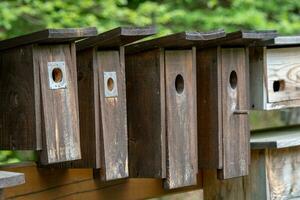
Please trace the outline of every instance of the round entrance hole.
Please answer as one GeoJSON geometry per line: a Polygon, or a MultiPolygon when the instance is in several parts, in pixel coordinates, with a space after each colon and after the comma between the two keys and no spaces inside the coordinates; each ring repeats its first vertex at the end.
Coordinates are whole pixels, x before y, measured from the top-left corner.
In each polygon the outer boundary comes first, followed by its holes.
{"type": "Polygon", "coordinates": [[[63,78],[63,74],[61,69],[57,68],[54,68],[52,71],[52,77],[53,81],[57,83],[61,82],[63,78]]]}
{"type": "Polygon", "coordinates": [[[112,91],[114,88],[114,80],[112,78],[108,78],[107,81],[107,87],[109,91],[112,91]]]}
{"type": "Polygon", "coordinates": [[[181,94],[183,92],[184,88],[184,80],[182,76],[182,74],[181,76],[180,74],[176,76],[175,83],[175,88],[178,94],[181,94]]]}
{"type": "Polygon", "coordinates": [[[229,79],[230,85],[232,89],[235,89],[237,85],[237,80],[238,82],[237,77],[237,73],[234,71],[233,70],[230,74],[230,78],[229,79]]]}

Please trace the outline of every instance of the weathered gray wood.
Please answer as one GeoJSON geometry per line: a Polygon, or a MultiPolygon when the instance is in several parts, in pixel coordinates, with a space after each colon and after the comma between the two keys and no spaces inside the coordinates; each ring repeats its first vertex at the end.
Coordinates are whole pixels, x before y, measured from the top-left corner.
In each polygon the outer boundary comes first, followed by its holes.
{"type": "Polygon", "coordinates": [[[0,42],[0,50],[4,50],[9,48],[13,48],[19,46],[38,43],[40,44],[43,43],[55,43],[70,42],[83,38],[87,37],[94,36],[98,33],[95,27],[90,27],[88,28],[76,28],[54,29],[47,29],[21,36],[1,41],[0,42]]]}
{"type": "Polygon", "coordinates": [[[238,112],[239,110],[243,111],[248,110],[247,85],[247,74],[248,64],[246,59],[248,55],[245,48],[222,48],[221,51],[222,79],[221,77],[222,85],[222,115],[223,119],[222,123],[223,133],[223,166],[220,174],[220,177],[224,179],[247,175],[248,171],[250,147],[249,146],[250,135],[248,123],[248,113],[238,112]]]}
{"type": "Polygon", "coordinates": [[[300,36],[280,36],[276,37],[274,39],[268,40],[264,42],[264,47],[265,45],[270,46],[278,46],[276,47],[283,46],[299,46],[300,42],[300,36]]]}
{"type": "Polygon", "coordinates": [[[167,138],[167,175],[165,183],[165,187],[170,189],[192,185],[196,185],[197,181],[198,164],[197,157],[197,124],[196,119],[197,115],[196,98],[196,76],[195,49],[193,50],[183,50],[165,51],[165,68],[166,104],[167,128],[166,132],[167,138]],[[176,82],[178,76],[183,78],[176,82]]]}
{"type": "MultiPolygon", "coordinates": [[[[267,75],[268,79],[267,82],[268,98],[268,102],[272,103],[273,102],[285,101],[289,100],[300,99],[300,94],[299,90],[300,86],[299,81],[300,83],[300,56],[299,58],[300,52],[300,47],[294,47],[290,48],[278,48],[272,49],[268,48],[266,53],[267,75]],[[280,84],[278,89],[274,86],[276,80],[280,84]]],[[[300,106],[299,104],[294,106],[300,106]]]]}
{"type": "Polygon", "coordinates": [[[300,127],[298,126],[290,126],[292,127],[288,127],[269,129],[254,131],[251,132],[251,148],[254,149],[277,148],[276,149],[291,147],[300,146],[300,127]]]}
{"type": "Polygon", "coordinates": [[[296,198],[300,196],[300,185],[299,181],[300,175],[300,169],[299,171],[300,166],[299,161],[300,157],[299,155],[300,147],[293,147],[295,148],[273,149],[267,149],[265,154],[266,158],[265,168],[267,176],[268,187],[266,191],[270,199],[291,199],[296,198]]]}
{"type": "Polygon", "coordinates": [[[0,189],[7,188],[7,187],[11,187],[23,184],[25,183],[25,177],[23,173],[8,172],[6,171],[0,171],[0,189]]]}
{"type": "Polygon", "coordinates": [[[248,176],[240,177],[224,180],[220,180],[217,178],[217,174],[215,170],[203,170],[203,183],[204,199],[212,200],[225,199],[229,199],[236,200],[234,199],[245,200],[268,200],[267,193],[267,179],[265,167],[265,150],[255,150],[251,152],[251,164],[248,176]]]}
{"type": "Polygon", "coordinates": [[[75,160],[81,158],[80,148],[78,107],[77,90],[77,81],[75,44],[67,44],[63,45],[51,45],[35,46],[34,51],[34,65],[39,67],[39,72],[41,95],[42,128],[43,148],[41,152],[41,164],[47,164],[75,160]],[[67,84],[66,88],[56,89],[55,90],[49,89],[48,66],[47,67],[48,62],[54,62],[56,61],[61,61],[65,62],[65,72],[64,76],[67,84]]]}
{"type": "Polygon", "coordinates": [[[105,180],[110,180],[128,177],[128,167],[127,124],[126,102],[125,73],[125,66],[120,57],[124,56],[123,51],[121,55],[119,51],[98,51],[96,54],[96,61],[95,65],[98,76],[99,94],[101,115],[100,116],[102,126],[100,131],[101,151],[101,162],[102,178],[105,180]],[[118,94],[114,97],[105,97],[105,87],[109,87],[105,81],[104,76],[104,72],[115,72],[117,77],[112,86],[117,90],[118,94]]]}
{"type": "Polygon", "coordinates": [[[165,83],[164,79],[165,75],[164,66],[164,51],[157,49],[150,51],[143,52],[136,54],[126,55],[126,70],[127,102],[128,124],[129,150],[129,173],[131,177],[141,177],[164,178],[166,177],[166,157],[165,134],[166,130],[165,125],[165,83]]]}

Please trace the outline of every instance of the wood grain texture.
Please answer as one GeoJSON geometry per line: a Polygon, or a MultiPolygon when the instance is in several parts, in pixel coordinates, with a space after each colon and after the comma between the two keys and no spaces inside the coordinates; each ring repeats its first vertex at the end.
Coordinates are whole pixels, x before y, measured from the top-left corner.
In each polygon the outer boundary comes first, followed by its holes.
{"type": "Polygon", "coordinates": [[[297,50],[298,47],[278,48],[270,49],[266,47],[251,47],[249,51],[250,69],[250,78],[251,108],[257,110],[276,110],[286,108],[296,107],[300,105],[300,99],[297,97],[299,92],[298,91],[297,73],[298,69],[297,64],[297,57],[293,50],[286,50],[291,49],[297,50]],[[282,89],[274,93],[273,86],[274,81],[279,81],[284,82],[280,88],[282,89]],[[278,53],[282,51],[282,54],[278,53]]]}
{"type": "Polygon", "coordinates": [[[166,177],[166,157],[165,153],[166,149],[165,142],[166,133],[165,124],[165,98],[164,67],[164,51],[157,49],[156,50],[144,52],[136,54],[126,55],[126,84],[128,123],[129,151],[129,173],[131,177],[141,177],[164,178],[166,177]]]}
{"type": "Polygon", "coordinates": [[[167,128],[166,132],[167,138],[167,177],[165,183],[165,187],[169,189],[192,185],[196,185],[197,181],[198,164],[197,157],[197,124],[196,119],[197,115],[196,98],[196,74],[195,51],[189,50],[177,50],[175,51],[165,51],[165,70],[166,104],[167,128]],[[180,82],[176,85],[177,76],[181,76],[183,79],[183,87],[181,92],[180,87],[180,82]]]}
{"type": "Polygon", "coordinates": [[[300,147],[292,147],[294,148],[274,149],[267,149],[265,154],[266,158],[265,168],[267,176],[268,188],[267,193],[270,199],[278,200],[281,199],[297,199],[300,195],[300,185],[299,181],[300,176],[299,163],[300,155],[299,157],[300,147]]]}
{"type": "Polygon", "coordinates": [[[88,28],[76,28],[54,29],[47,29],[28,34],[5,40],[0,41],[0,50],[2,50],[24,45],[40,43],[56,43],[69,42],[81,39],[85,37],[95,36],[97,33],[97,31],[95,27],[90,27],[88,28]]]}
{"type": "Polygon", "coordinates": [[[295,47],[291,48],[277,48],[273,49],[267,48],[266,53],[267,75],[268,80],[267,83],[268,98],[268,102],[274,102],[290,100],[296,99],[300,99],[300,57],[299,59],[300,51],[300,47],[295,47]],[[274,81],[282,81],[282,87],[279,88],[279,91],[274,91],[274,81]]]}
{"type": "Polygon", "coordinates": [[[20,172],[26,174],[26,183],[20,186],[5,189],[4,194],[6,199],[14,199],[19,200],[24,199],[28,200],[41,199],[125,199],[143,199],[157,197],[167,194],[173,194],[196,190],[200,190],[199,186],[189,187],[182,189],[177,189],[170,191],[164,190],[162,187],[162,180],[154,179],[131,179],[119,180],[107,182],[103,182],[99,179],[93,179],[92,169],[41,169],[31,164],[23,167],[14,166],[2,168],[2,170],[20,172]]]}
{"type": "Polygon", "coordinates": [[[41,164],[47,164],[75,160],[81,158],[80,148],[79,127],[77,89],[77,81],[75,44],[67,44],[63,45],[49,45],[35,46],[34,51],[34,65],[39,66],[41,90],[42,123],[43,141],[43,149],[41,152],[41,164]],[[67,87],[65,88],[53,90],[49,89],[48,70],[47,62],[55,62],[58,61],[65,61],[66,73],[62,75],[65,76],[67,83],[67,87]]]}
{"type": "Polygon", "coordinates": [[[96,56],[95,70],[98,72],[98,79],[100,100],[101,120],[100,124],[102,125],[100,133],[101,149],[101,160],[102,178],[105,180],[110,180],[128,177],[128,155],[127,124],[126,101],[125,74],[125,63],[123,62],[124,52],[114,51],[97,51],[96,56]],[[106,84],[104,78],[104,72],[116,72],[117,79],[113,87],[116,87],[119,96],[113,97],[106,97],[104,90],[106,84]]]}
{"type": "Polygon", "coordinates": [[[199,168],[210,169],[222,169],[222,115],[221,92],[221,75],[220,52],[220,48],[215,47],[215,48],[204,49],[197,50],[196,56],[197,70],[197,110],[198,132],[198,150],[199,168]]]}
{"type": "Polygon", "coordinates": [[[234,178],[225,180],[219,180],[217,174],[215,170],[203,170],[203,183],[204,199],[209,200],[217,200],[221,199],[236,200],[267,200],[267,183],[265,167],[265,154],[264,150],[256,150],[251,152],[251,163],[249,176],[239,177],[234,178]]]}
{"type": "Polygon", "coordinates": [[[248,171],[250,147],[250,133],[248,123],[248,115],[241,113],[234,113],[238,110],[248,110],[247,85],[247,72],[248,66],[246,49],[242,48],[221,48],[222,82],[222,103],[223,107],[222,111],[223,123],[223,167],[219,174],[220,178],[224,179],[247,175],[248,171]],[[236,73],[237,77],[237,83],[231,85],[230,81],[232,73],[236,73]]]}
{"type": "Polygon", "coordinates": [[[111,49],[115,48],[117,49],[121,46],[123,46],[141,39],[154,34],[156,33],[156,31],[155,27],[150,26],[148,27],[119,27],[105,32],[98,35],[97,36],[88,38],[77,43],[77,47],[76,45],[77,50],[82,50],[88,48],[94,47],[100,49],[111,49]]]}
{"type": "Polygon", "coordinates": [[[0,52],[0,91],[1,95],[0,102],[0,149],[5,150],[34,150],[38,149],[37,135],[41,133],[36,128],[36,122],[37,118],[35,110],[36,97],[35,90],[36,85],[35,84],[36,77],[34,73],[33,60],[32,46],[30,45],[3,51],[0,52]]]}

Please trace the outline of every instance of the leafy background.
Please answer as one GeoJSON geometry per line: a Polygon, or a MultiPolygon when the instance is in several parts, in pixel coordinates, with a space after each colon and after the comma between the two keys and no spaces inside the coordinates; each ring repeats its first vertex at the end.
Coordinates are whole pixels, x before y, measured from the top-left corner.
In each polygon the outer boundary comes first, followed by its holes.
{"type": "MultiPolygon", "coordinates": [[[[95,26],[101,32],[114,28],[121,25],[136,26],[140,26],[155,25],[159,31],[158,36],[180,31],[187,30],[207,31],[207,30],[223,28],[227,31],[232,31],[240,29],[276,29],[281,34],[289,35],[300,33],[300,1],[292,0],[274,0],[270,1],[262,0],[53,0],[49,1],[43,0],[0,0],[0,39],[4,39],[16,36],[46,28],[55,28],[78,27],[95,26]]],[[[252,112],[250,116],[252,129],[275,126],[279,126],[291,124],[299,123],[300,115],[298,109],[275,112],[252,112]]],[[[35,155],[30,151],[0,151],[0,164],[17,162],[25,160],[35,160],[35,155]]]]}

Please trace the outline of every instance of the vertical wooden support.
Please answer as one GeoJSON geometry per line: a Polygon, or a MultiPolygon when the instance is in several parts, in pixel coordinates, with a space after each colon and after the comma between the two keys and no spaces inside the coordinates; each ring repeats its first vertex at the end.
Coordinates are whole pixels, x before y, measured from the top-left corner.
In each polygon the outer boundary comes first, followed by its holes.
{"type": "Polygon", "coordinates": [[[88,28],[86,29],[51,29],[7,40],[1,41],[0,55],[1,59],[0,89],[6,98],[1,99],[0,134],[0,143],[1,149],[9,149],[24,150],[28,149],[41,151],[39,163],[43,165],[81,159],[80,150],[78,109],[77,90],[77,76],[76,67],[75,40],[96,34],[95,28],[88,28]]]}

